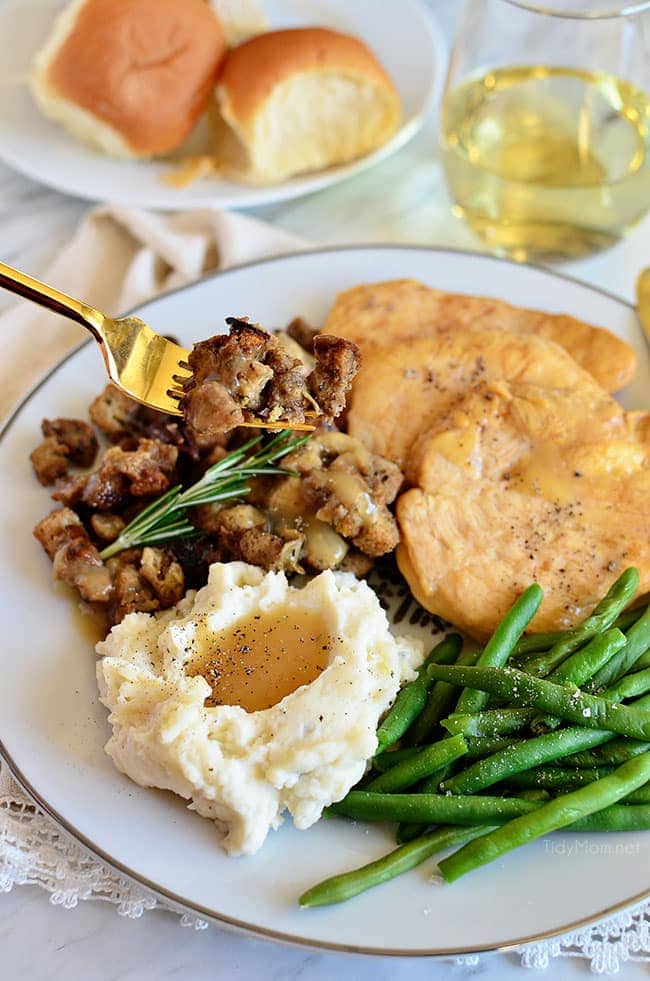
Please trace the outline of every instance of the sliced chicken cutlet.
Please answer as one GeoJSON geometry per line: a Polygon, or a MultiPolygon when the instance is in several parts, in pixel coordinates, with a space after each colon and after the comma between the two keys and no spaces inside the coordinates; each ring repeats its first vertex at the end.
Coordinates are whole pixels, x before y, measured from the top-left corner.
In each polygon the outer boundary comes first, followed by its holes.
{"type": "Polygon", "coordinates": [[[590,325],[565,314],[554,314],[513,306],[499,299],[444,292],[428,287],[412,278],[358,286],[339,294],[329,315],[324,331],[348,339],[360,345],[365,359],[369,347],[376,345],[389,346],[409,339],[427,337],[441,330],[453,331],[477,326],[532,334],[559,344],[609,392],[617,391],[633,378],[635,370],[635,353],[629,345],[607,330],[590,325]]]}
{"type": "Polygon", "coordinates": [[[639,595],[650,591],[650,412],[626,412],[602,390],[555,390],[529,384],[501,382],[483,385],[454,404],[419,440],[412,459],[414,487],[399,498],[397,510],[402,540],[397,552],[398,562],[415,596],[424,606],[479,639],[487,638],[520,592],[534,579],[544,588],[544,602],[532,625],[535,630],[553,630],[572,626],[591,609],[625,567],[635,565],[641,576],[639,595]]]}
{"type": "Polygon", "coordinates": [[[414,445],[420,434],[429,430],[461,395],[486,382],[505,379],[552,388],[557,387],[602,392],[600,386],[560,346],[528,334],[486,328],[473,327],[458,331],[441,331],[432,336],[396,343],[391,348],[373,347],[364,350],[362,365],[353,387],[348,408],[348,430],[372,451],[393,460],[405,473],[409,482],[414,483],[410,457],[414,445]]]}

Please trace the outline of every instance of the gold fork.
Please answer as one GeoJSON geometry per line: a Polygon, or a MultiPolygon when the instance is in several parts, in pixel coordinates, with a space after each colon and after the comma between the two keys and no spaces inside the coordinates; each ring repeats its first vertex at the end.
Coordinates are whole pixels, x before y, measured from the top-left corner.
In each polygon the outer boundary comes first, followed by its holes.
{"type": "MultiPolygon", "coordinates": [[[[160,335],[141,319],[134,316],[111,318],[91,306],[56,289],[0,261],[0,286],[68,318],[88,329],[100,346],[108,376],[114,385],[134,400],[167,414],[182,416],[180,402],[184,394],[184,384],[192,375],[188,362],[189,351],[160,335]]],[[[254,421],[241,424],[250,428],[312,430],[316,426],[278,420],[272,423],[254,421]]]]}

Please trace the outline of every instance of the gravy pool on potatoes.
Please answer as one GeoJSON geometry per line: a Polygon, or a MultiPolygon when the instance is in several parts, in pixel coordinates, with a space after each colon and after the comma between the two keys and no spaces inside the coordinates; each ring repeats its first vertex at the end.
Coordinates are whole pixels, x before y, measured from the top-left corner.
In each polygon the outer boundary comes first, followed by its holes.
{"type": "Polygon", "coordinates": [[[238,705],[251,713],[272,707],[298,688],[315,680],[328,665],[331,645],[329,632],[322,616],[311,611],[280,612],[276,611],[255,615],[237,622],[215,635],[210,633],[204,620],[198,631],[198,647],[202,651],[207,646],[211,649],[192,673],[202,675],[213,689],[206,702],[207,706],[238,705]]]}

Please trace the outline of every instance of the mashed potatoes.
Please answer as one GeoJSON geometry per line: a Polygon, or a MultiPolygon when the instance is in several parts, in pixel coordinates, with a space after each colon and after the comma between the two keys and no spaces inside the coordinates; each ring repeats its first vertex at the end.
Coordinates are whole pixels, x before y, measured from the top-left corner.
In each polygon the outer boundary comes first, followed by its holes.
{"type": "Polygon", "coordinates": [[[324,572],[300,589],[289,586],[283,573],[268,572],[242,563],[213,564],[206,587],[189,595],[174,609],[160,615],[130,613],[99,645],[98,678],[102,702],[108,707],[113,733],[105,748],[119,769],[141,785],[169,789],[191,801],[190,807],[213,820],[226,832],[224,844],[230,854],[252,854],[262,845],[269,830],[281,824],[283,811],[288,808],[298,829],[307,828],[317,820],[325,806],[342,798],[363,774],[366,762],[375,750],[377,721],[390,705],[403,681],[411,679],[424,654],[420,641],[393,637],[375,594],[366,583],[347,573],[324,572]]]}

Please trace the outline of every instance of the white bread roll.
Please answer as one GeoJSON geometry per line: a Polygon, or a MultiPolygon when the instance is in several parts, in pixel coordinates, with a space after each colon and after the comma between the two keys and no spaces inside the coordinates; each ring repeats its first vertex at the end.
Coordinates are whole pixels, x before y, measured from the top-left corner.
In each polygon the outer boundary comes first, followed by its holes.
{"type": "Polygon", "coordinates": [[[216,13],[204,0],[75,0],[59,15],[49,40],[36,57],[31,83],[33,95],[44,113],[68,128],[74,135],[113,156],[148,158],[169,152],[187,137],[210,100],[217,70],[225,52],[224,34],[216,13]]]}
{"type": "Polygon", "coordinates": [[[212,116],[215,138],[215,154],[219,170],[232,179],[251,184],[272,184],[294,175],[349,161],[370,152],[388,140],[398,128],[401,118],[400,99],[392,82],[371,51],[357,38],[320,27],[274,31],[253,38],[228,52],[220,68],[212,116]]]}
{"type": "Polygon", "coordinates": [[[222,25],[228,46],[234,46],[251,37],[267,31],[269,26],[266,16],[255,0],[209,0],[222,25]]]}

